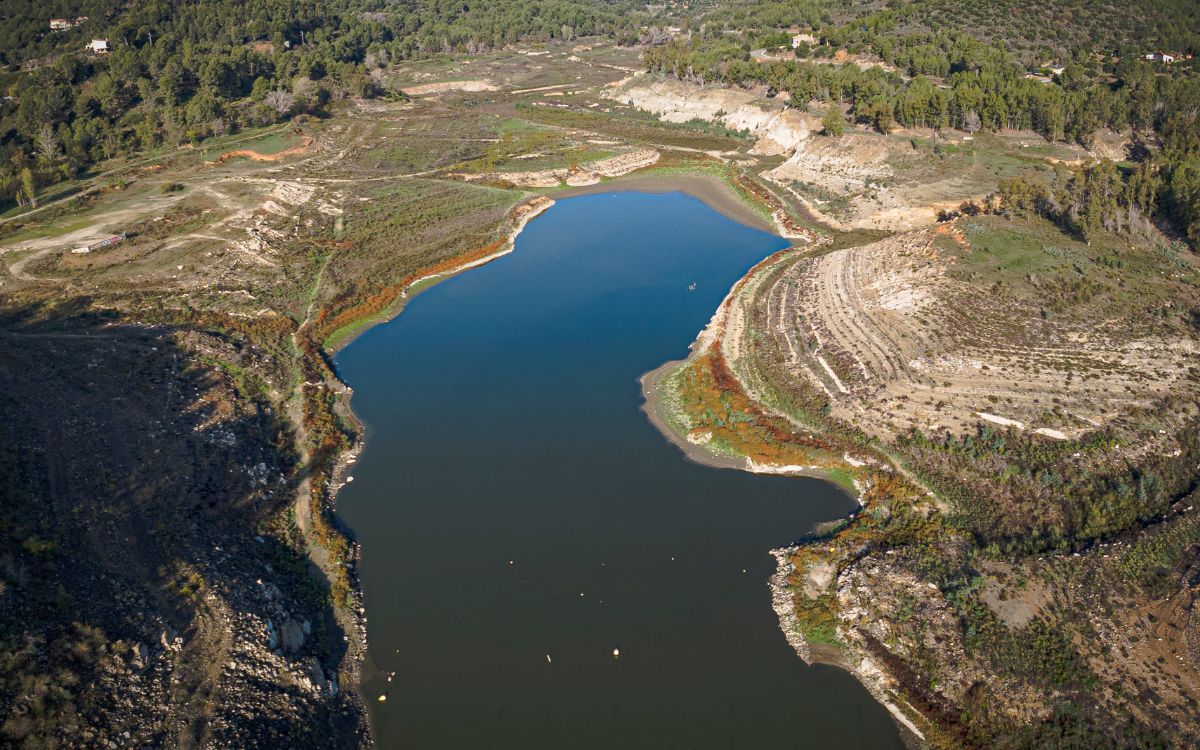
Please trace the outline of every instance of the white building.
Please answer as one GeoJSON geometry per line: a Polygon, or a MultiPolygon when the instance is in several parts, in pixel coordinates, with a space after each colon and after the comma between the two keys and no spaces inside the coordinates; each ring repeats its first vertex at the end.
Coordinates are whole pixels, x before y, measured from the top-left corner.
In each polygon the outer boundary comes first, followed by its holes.
{"type": "Polygon", "coordinates": [[[94,39],[87,45],[86,50],[95,54],[105,54],[109,52],[111,48],[107,39],[94,39]]]}

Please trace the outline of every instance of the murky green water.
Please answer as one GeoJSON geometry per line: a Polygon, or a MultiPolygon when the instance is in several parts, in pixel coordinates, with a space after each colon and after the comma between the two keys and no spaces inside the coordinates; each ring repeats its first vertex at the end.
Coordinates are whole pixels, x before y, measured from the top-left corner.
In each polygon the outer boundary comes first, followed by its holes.
{"type": "Polygon", "coordinates": [[[376,736],[382,748],[899,748],[899,737],[888,716],[850,676],[834,668],[804,666],[786,643],[771,608],[767,580],[775,565],[767,552],[854,508],[851,499],[828,483],[712,469],[689,462],[640,413],[639,375],[683,355],[735,280],[785,242],[730,221],[688,196],[620,193],[565,199],[526,228],[513,254],[424,291],[395,321],[370,331],[341,353],[336,365],[355,392],[352,406],[368,426],[365,450],[338,505],[364,547],[361,574],[369,619],[370,663],[365,686],[376,736]]]}

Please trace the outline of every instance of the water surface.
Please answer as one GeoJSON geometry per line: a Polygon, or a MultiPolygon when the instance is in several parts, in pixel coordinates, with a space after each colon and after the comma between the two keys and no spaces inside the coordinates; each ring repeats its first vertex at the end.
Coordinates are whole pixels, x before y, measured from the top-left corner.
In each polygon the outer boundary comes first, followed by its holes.
{"type": "Polygon", "coordinates": [[[337,503],[362,544],[361,576],[368,615],[369,665],[365,686],[376,738],[382,748],[900,748],[890,717],[848,674],[834,668],[805,666],[785,643],[772,610],[767,582],[775,564],[767,551],[853,509],[853,500],[828,483],[713,469],[688,462],[641,414],[638,376],[670,359],[680,359],[735,280],[785,241],[735,223],[684,194],[616,193],[564,199],[525,229],[513,254],[423,291],[396,320],[369,331],[336,357],[339,372],[354,389],[353,408],[367,425],[365,449],[337,503]]]}

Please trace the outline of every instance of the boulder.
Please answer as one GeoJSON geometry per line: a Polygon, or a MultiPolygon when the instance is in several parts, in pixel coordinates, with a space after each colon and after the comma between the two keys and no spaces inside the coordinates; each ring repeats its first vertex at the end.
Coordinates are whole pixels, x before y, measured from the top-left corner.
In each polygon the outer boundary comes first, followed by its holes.
{"type": "Polygon", "coordinates": [[[280,632],[281,640],[283,649],[288,652],[296,652],[302,647],[305,640],[305,634],[302,625],[293,618],[288,617],[281,627],[280,632]]]}

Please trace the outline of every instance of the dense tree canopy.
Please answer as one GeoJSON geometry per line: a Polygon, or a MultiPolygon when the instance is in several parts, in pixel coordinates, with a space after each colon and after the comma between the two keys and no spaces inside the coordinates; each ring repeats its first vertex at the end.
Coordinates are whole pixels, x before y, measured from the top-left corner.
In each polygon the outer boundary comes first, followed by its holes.
{"type": "MultiPolygon", "coordinates": [[[[1017,37],[1002,44],[985,42],[963,30],[926,31],[922,26],[935,2],[919,1],[855,17],[844,23],[833,23],[812,2],[736,4],[705,16],[690,34],[646,51],[649,69],[694,82],[739,86],[762,84],[788,93],[793,106],[808,108],[812,102],[823,102],[818,111],[829,111],[829,104],[846,104],[853,119],[884,132],[893,127],[975,130],[1030,129],[1050,140],[1070,140],[1089,147],[1102,127],[1134,134],[1142,164],[1136,169],[1110,173],[1121,184],[1136,177],[1137,184],[1108,191],[1091,206],[1118,207],[1128,215],[1105,220],[1120,227],[1130,227],[1129,210],[1145,217],[1157,216],[1175,222],[1194,244],[1200,241],[1200,72],[1195,59],[1168,65],[1147,60],[1137,50],[1168,39],[1187,46],[1170,48],[1182,53],[1200,49],[1200,41],[1189,21],[1195,16],[1195,4],[1158,2],[1147,13],[1164,21],[1150,29],[1131,23],[1122,34],[1114,30],[1109,38],[1125,41],[1144,33],[1143,46],[1099,49],[1090,41],[1065,52],[1057,66],[1025,63],[1007,49],[1021,46],[1017,37]],[[809,29],[816,42],[770,62],[753,59],[749,51],[764,39],[765,29],[749,25],[790,23],[809,29]]],[[[1077,226],[1074,214],[1067,223],[1082,233],[1095,225],[1077,226]]],[[[1069,184],[1083,187],[1097,172],[1069,184]]]]}
{"type": "Polygon", "coordinates": [[[341,97],[383,94],[381,77],[371,73],[391,61],[435,54],[479,52],[521,40],[548,40],[598,34],[637,38],[639,16],[632,0],[494,0],[475,4],[454,0],[387,3],[370,0],[200,0],[196,2],[89,0],[80,4],[57,0],[14,0],[3,5],[4,24],[0,24],[0,61],[7,69],[0,81],[0,202],[36,200],[37,186],[74,176],[101,159],[275,121],[294,112],[317,109],[341,97]],[[113,51],[100,57],[82,52],[91,38],[107,38],[113,51]],[[75,28],[51,33],[48,19],[88,17],[75,28]]]}

